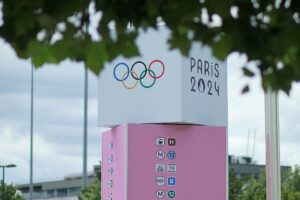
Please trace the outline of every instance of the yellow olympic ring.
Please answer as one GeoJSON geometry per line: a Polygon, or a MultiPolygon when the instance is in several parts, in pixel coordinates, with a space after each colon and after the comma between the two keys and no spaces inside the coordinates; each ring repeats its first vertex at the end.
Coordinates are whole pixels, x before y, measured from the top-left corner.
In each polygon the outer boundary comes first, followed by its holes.
{"type": "MultiPolygon", "coordinates": [[[[122,84],[124,87],[125,88],[131,90],[129,89],[134,89],[137,85],[138,84],[138,80],[135,80],[135,83],[131,86],[127,86],[125,83],[126,78],[125,77],[127,76],[128,72],[129,71],[125,72],[123,76],[122,77],[122,84]]],[[[135,75],[134,76],[138,77],[137,73],[134,71],[131,72],[135,75]]]]}

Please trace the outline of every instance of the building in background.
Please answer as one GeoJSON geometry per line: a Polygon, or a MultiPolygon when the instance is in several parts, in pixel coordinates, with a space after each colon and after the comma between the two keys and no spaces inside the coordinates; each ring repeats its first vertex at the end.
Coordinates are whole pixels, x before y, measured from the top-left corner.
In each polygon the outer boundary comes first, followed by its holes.
{"type": "MultiPolygon", "coordinates": [[[[35,183],[34,186],[34,192],[33,199],[36,200],[78,200],[78,196],[80,192],[82,183],[82,174],[72,174],[66,176],[63,180],[35,183]]],[[[234,174],[239,177],[244,176],[253,175],[254,177],[258,177],[261,171],[265,169],[265,165],[259,165],[254,162],[251,157],[243,156],[235,156],[229,155],[228,160],[230,170],[233,170],[234,174]]],[[[94,172],[90,172],[88,175],[88,185],[94,183],[96,179],[96,173],[101,173],[101,168],[99,164],[98,166],[94,166],[94,172]]],[[[22,192],[23,196],[27,199],[29,199],[29,184],[22,184],[16,186],[18,190],[22,192]]],[[[290,166],[281,166],[281,172],[284,173],[292,169],[290,166]]]]}
{"type": "MultiPolygon", "coordinates": [[[[75,200],[79,199],[77,198],[81,190],[82,184],[82,175],[83,174],[80,173],[76,174],[72,174],[65,176],[63,180],[51,181],[36,183],[34,183],[34,188],[33,199],[36,200],[75,200]]],[[[98,166],[94,166],[94,172],[89,172],[88,175],[88,185],[90,185],[95,182],[97,178],[96,174],[101,173],[101,170],[100,165],[96,165],[98,166]]],[[[16,186],[17,190],[19,190],[26,199],[29,199],[29,184],[21,184],[16,186]]]]}
{"type": "MultiPolygon", "coordinates": [[[[253,176],[257,178],[258,178],[260,173],[265,169],[265,165],[259,165],[254,162],[251,157],[245,156],[235,156],[229,155],[228,159],[229,167],[230,170],[233,170],[234,174],[239,177],[244,176],[253,176]]],[[[281,166],[281,173],[289,172],[288,171],[292,169],[291,168],[290,166],[281,166]]]]}
{"type": "MultiPolygon", "coordinates": [[[[64,178],[63,180],[53,181],[46,182],[34,183],[34,188],[33,199],[38,200],[72,200],[77,200],[77,196],[79,195],[81,189],[82,183],[82,175],[80,174],[72,174],[74,175],[69,175],[64,178]]],[[[16,186],[18,190],[22,192],[23,196],[27,199],[29,199],[29,184],[21,184],[23,185],[18,185],[16,186]]],[[[92,184],[96,179],[96,177],[94,173],[89,173],[88,176],[88,185],[92,184]]]]}

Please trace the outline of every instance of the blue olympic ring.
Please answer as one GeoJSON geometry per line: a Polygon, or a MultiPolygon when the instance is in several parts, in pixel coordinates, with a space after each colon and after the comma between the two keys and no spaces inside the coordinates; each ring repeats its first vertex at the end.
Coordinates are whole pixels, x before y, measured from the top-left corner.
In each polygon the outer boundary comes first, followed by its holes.
{"type": "Polygon", "coordinates": [[[116,70],[120,65],[124,65],[127,69],[128,72],[129,72],[130,70],[128,65],[125,63],[118,63],[115,67],[113,73],[114,76],[116,80],[117,80],[121,82],[127,79],[129,75],[129,73],[128,74],[127,72],[127,74],[124,78],[123,80],[118,78],[116,75],[116,70]]]}

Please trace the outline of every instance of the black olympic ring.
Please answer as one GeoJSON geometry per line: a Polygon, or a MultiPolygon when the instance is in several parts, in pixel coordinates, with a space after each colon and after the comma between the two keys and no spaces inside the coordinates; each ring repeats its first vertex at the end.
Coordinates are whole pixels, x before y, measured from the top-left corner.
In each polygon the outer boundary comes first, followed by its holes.
{"type": "Polygon", "coordinates": [[[141,61],[136,61],[131,67],[131,75],[135,80],[139,80],[143,79],[146,75],[146,73],[142,74],[144,75],[140,77],[135,77],[133,71],[134,66],[139,63],[143,65],[146,71],[147,71],[147,67],[145,63],[141,61]]]}

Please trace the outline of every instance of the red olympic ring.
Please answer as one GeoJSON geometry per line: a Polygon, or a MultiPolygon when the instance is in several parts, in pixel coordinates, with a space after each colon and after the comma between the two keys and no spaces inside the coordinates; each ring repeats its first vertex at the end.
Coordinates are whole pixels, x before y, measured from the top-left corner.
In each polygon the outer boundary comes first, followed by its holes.
{"type": "Polygon", "coordinates": [[[162,66],[162,73],[161,74],[157,76],[153,76],[150,72],[151,71],[148,71],[149,75],[154,79],[158,79],[162,77],[165,71],[165,67],[164,63],[160,60],[156,59],[157,60],[153,60],[149,65],[148,69],[150,70],[151,69],[151,65],[156,62],[159,62],[162,66]]]}

